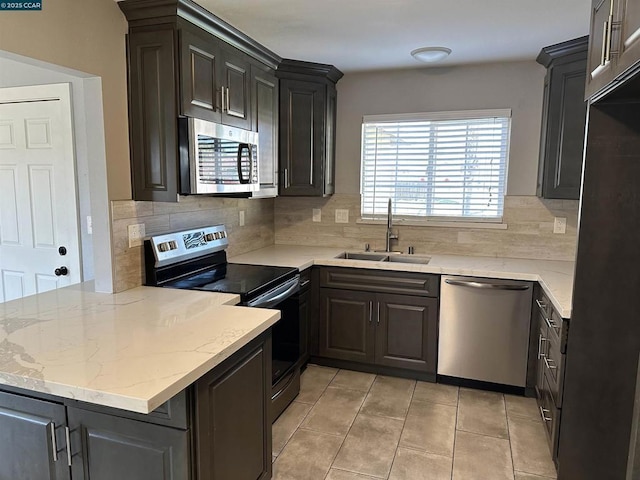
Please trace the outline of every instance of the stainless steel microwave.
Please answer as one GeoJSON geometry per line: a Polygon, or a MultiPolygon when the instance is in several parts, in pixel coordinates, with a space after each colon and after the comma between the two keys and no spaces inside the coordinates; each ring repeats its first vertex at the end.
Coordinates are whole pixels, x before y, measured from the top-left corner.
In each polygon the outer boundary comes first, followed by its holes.
{"type": "Polygon", "coordinates": [[[180,159],[181,194],[248,194],[259,190],[258,141],[258,133],[194,118],[180,118],[179,122],[180,138],[180,159]]]}

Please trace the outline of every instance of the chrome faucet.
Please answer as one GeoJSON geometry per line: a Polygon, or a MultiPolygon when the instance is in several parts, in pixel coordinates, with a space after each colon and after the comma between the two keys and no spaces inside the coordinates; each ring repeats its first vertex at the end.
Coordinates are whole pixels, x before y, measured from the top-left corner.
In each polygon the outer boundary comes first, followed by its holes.
{"type": "Polygon", "coordinates": [[[390,253],[391,249],[390,247],[391,245],[391,240],[395,240],[399,239],[398,234],[393,234],[392,229],[392,201],[389,197],[388,206],[387,224],[386,237],[386,242],[385,251],[390,253]]]}

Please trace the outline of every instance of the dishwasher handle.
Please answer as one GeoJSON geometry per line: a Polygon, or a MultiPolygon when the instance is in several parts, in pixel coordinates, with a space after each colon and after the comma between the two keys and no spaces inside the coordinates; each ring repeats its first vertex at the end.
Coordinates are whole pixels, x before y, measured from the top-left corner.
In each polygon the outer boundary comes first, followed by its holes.
{"type": "Polygon", "coordinates": [[[445,283],[455,286],[462,286],[481,289],[501,290],[522,291],[526,290],[530,288],[530,286],[525,284],[500,284],[486,283],[474,281],[457,280],[449,279],[445,279],[445,283]]]}

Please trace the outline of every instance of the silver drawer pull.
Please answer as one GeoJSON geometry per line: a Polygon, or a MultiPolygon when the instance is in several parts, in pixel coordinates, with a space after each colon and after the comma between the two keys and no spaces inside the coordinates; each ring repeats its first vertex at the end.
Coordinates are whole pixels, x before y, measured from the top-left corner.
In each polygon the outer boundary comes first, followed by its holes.
{"type": "Polygon", "coordinates": [[[548,305],[543,303],[538,299],[535,300],[535,301],[538,307],[542,310],[546,310],[548,307],[548,305]]]}
{"type": "Polygon", "coordinates": [[[557,330],[558,326],[552,318],[549,318],[545,317],[545,321],[548,327],[555,330],[556,328],[557,330]]]}
{"type": "Polygon", "coordinates": [[[551,411],[540,406],[539,408],[541,415],[542,418],[544,422],[548,422],[552,421],[552,418],[545,415],[551,411]]]}
{"type": "Polygon", "coordinates": [[[544,335],[540,334],[539,333],[538,353],[538,359],[540,359],[547,356],[545,355],[547,354],[543,353],[543,349],[542,344],[548,340],[542,336],[544,335]]]}
{"type": "Polygon", "coordinates": [[[71,440],[70,442],[70,430],[68,426],[65,426],[65,431],[67,456],[68,466],[71,467],[72,465],[71,440]]]}
{"type": "Polygon", "coordinates": [[[553,370],[557,369],[557,365],[549,363],[554,361],[549,359],[545,356],[544,358],[544,362],[546,367],[551,370],[553,370]]]}
{"type": "Polygon", "coordinates": [[[373,307],[373,302],[371,301],[369,301],[369,323],[372,323],[373,307]]]}
{"type": "Polygon", "coordinates": [[[56,462],[58,461],[58,455],[56,438],[55,429],[55,425],[52,421],[49,425],[50,427],[50,432],[51,436],[52,446],[53,461],[56,462]]]}

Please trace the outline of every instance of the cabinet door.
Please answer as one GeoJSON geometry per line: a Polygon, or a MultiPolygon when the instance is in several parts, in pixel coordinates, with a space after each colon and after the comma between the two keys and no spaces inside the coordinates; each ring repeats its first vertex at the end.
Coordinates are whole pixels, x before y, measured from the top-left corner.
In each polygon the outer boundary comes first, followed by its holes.
{"type": "Polygon", "coordinates": [[[373,323],[373,308],[375,301],[375,294],[355,291],[330,289],[320,289],[319,350],[319,355],[324,357],[368,363],[374,363],[375,330],[373,323]]]}
{"type": "Polygon", "coordinates": [[[623,0],[621,13],[620,30],[620,51],[616,68],[617,72],[621,73],[628,68],[640,61],[640,3],[636,0],[623,0]]]}
{"type": "Polygon", "coordinates": [[[322,196],[324,184],[322,176],[325,153],[326,86],[321,83],[310,82],[286,79],[280,79],[280,185],[279,194],[286,196],[322,196]]]}
{"type": "Polygon", "coordinates": [[[218,79],[220,75],[217,69],[222,63],[217,44],[210,35],[194,27],[184,27],[180,31],[181,39],[181,83],[180,87],[181,97],[182,114],[186,116],[195,117],[214,122],[220,122],[221,116],[217,103],[219,88],[218,79]]]}
{"type": "Polygon", "coordinates": [[[217,368],[196,382],[196,447],[198,454],[198,480],[254,480],[271,478],[271,419],[269,413],[271,398],[271,348],[261,345],[233,362],[231,366],[221,371],[217,368]]]}
{"type": "Polygon", "coordinates": [[[335,137],[336,133],[337,97],[336,87],[332,86],[327,88],[326,115],[326,127],[325,152],[323,166],[324,190],[324,195],[330,195],[334,193],[335,189],[335,155],[336,141],[335,137]]]}
{"type": "Polygon", "coordinates": [[[178,190],[177,121],[175,59],[175,32],[172,26],[151,31],[141,30],[132,31],[129,35],[128,49],[129,71],[129,105],[133,200],[176,202],[178,190]]]}
{"type": "Polygon", "coordinates": [[[548,100],[548,104],[545,108],[546,119],[543,120],[543,125],[546,129],[541,160],[544,167],[542,197],[552,199],[579,199],[587,105],[584,99],[586,60],[552,66],[549,73],[548,100]]]}
{"type": "Polygon", "coordinates": [[[163,480],[182,480],[190,477],[189,431],[181,430],[95,412],[68,406],[69,425],[71,430],[72,475],[74,480],[84,479],[89,480],[138,480],[144,478],[163,480]]]}
{"type": "Polygon", "coordinates": [[[252,126],[250,107],[250,62],[238,52],[234,52],[230,50],[224,50],[223,55],[221,84],[225,90],[223,97],[222,114],[222,123],[228,125],[251,130],[252,126]]]}
{"type": "Polygon", "coordinates": [[[272,74],[252,65],[252,86],[251,90],[253,105],[252,111],[253,119],[253,129],[258,132],[259,137],[258,144],[260,191],[253,195],[260,197],[276,197],[278,192],[278,158],[279,102],[278,79],[272,74]]]}
{"type": "Polygon", "coordinates": [[[434,373],[436,372],[437,345],[437,312],[438,304],[437,299],[431,298],[384,294],[379,294],[376,298],[376,335],[375,360],[376,364],[434,373]]]}
{"type": "Polygon", "coordinates": [[[589,98],[613,81],[615,73],[612,58],[612,39],[613,27],[611,24],[612,17],[614,10],[614,0],[592,0],[592,9],[589,42],[589,53],[587,71],[587,76],[585,98],[589,98]]]}
{"type": "Polygon", "coordinates": [[[70,475],[64,441],[64,428],[66,424],[65,408],[61,405],[12,394],[0,392],[0,479],[21,480],[47,479],[52,480],[70,479],[70,475]]]}

